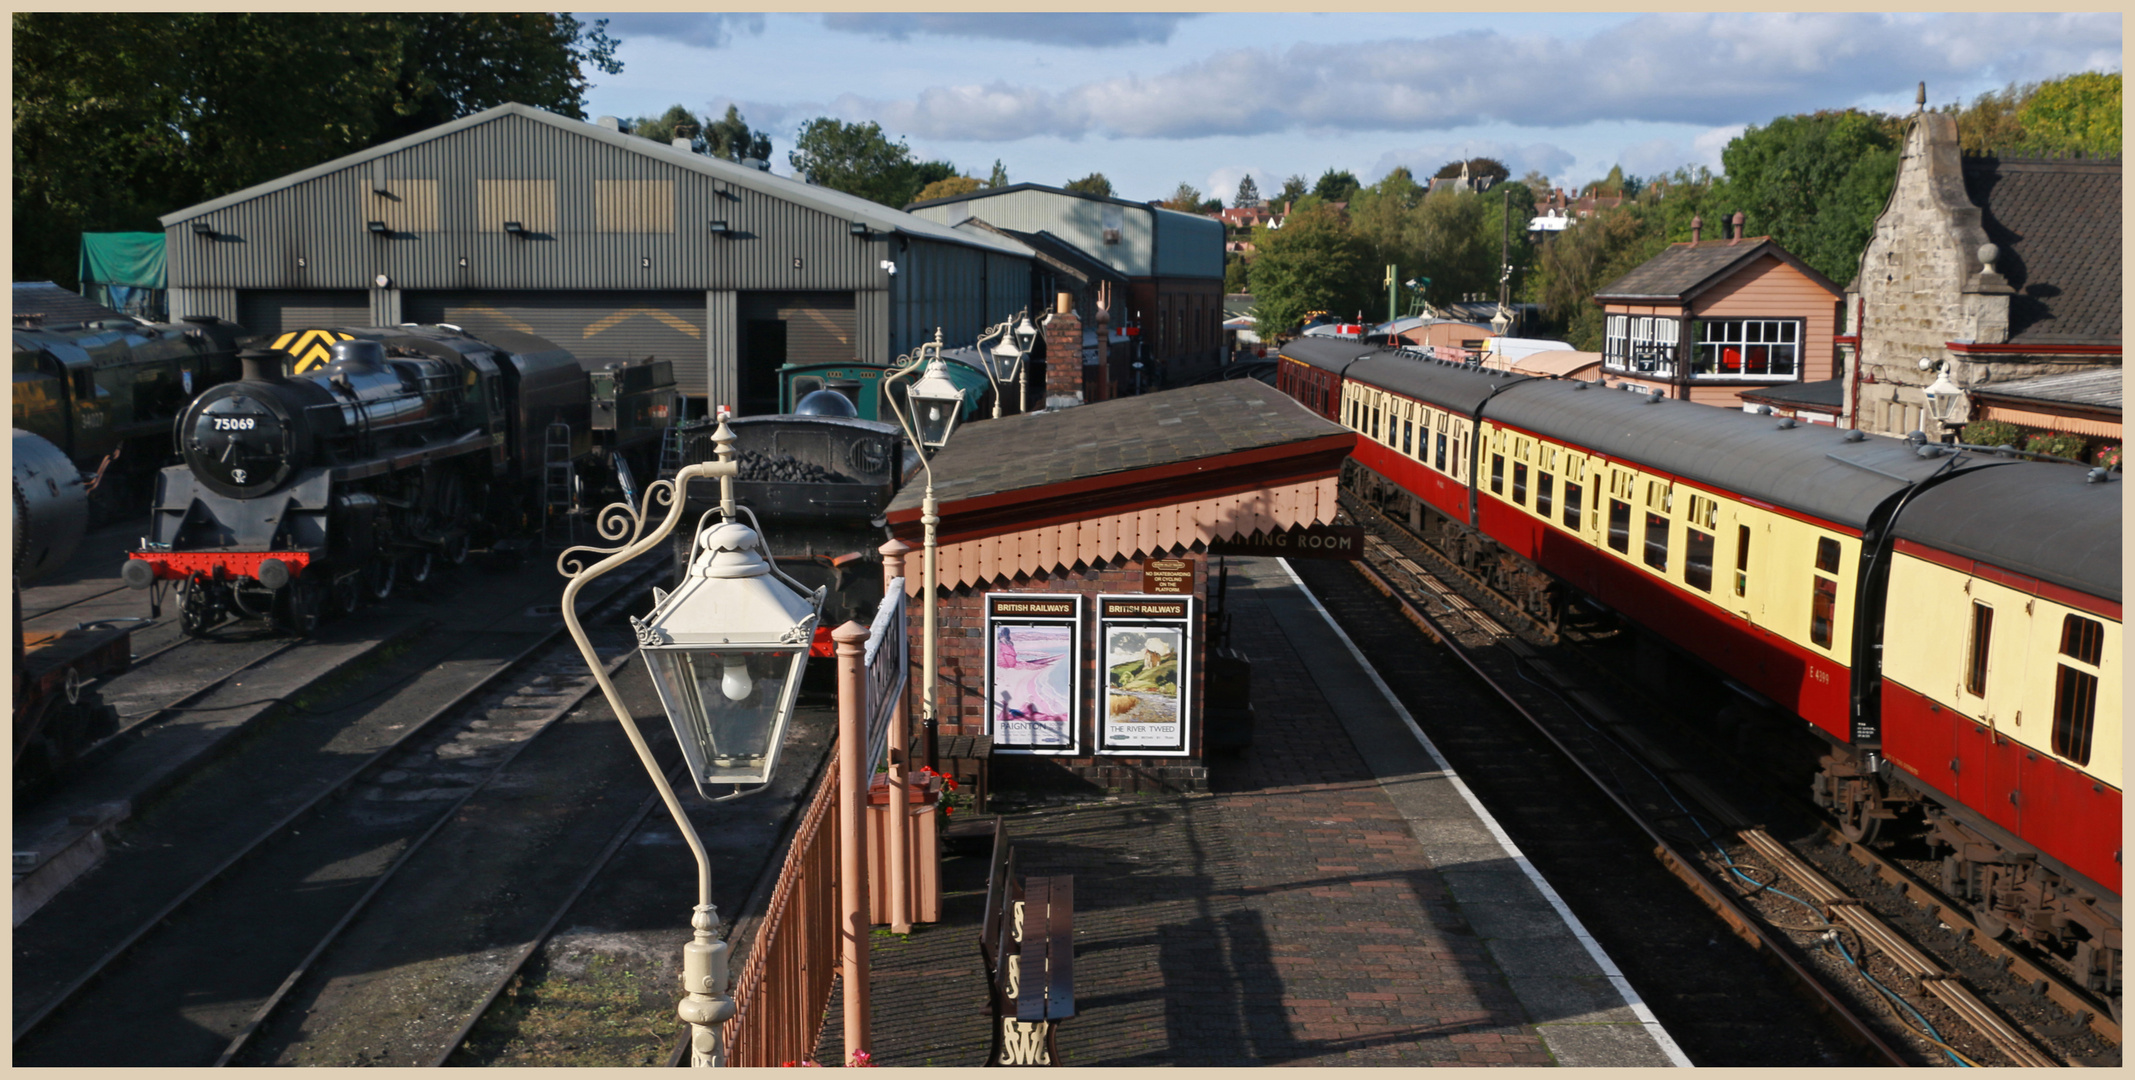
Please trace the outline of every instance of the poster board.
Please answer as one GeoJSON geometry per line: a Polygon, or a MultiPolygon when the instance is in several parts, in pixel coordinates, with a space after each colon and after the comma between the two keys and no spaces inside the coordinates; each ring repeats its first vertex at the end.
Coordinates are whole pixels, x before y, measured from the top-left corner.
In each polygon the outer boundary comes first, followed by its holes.
{"type": "Polygon", "coordinates": [[[1072,755],[1080,752],[1080,693],[1083,638],[1081,617],[1083,597],[1073,594],[1007,593],[986,594],[986,692],[985,727],[995,754],[1043,754],[1072,755]]]}
{"type": "Polygon", "coordinates": [[[1097,752],[1160,756],[1189,756],[1193,700],[1193,598],[1189,596],[1098,596],[1096,688],[1097,752]]]}

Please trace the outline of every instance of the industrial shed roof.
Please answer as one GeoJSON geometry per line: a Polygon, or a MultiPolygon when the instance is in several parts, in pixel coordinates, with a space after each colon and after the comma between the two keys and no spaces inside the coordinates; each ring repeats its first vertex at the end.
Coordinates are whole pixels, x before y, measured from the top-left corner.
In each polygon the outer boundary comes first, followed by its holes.
{"type": "Polygon", "coordinates": [[[2122,600],[2122,477],[2106,483],[2087,483],[2088,470],[2072,465],[2036,462],[2008,462],[1961,476],[1923,491],[1907,505],[1892,530],[1897,537],[2113,601],[2122,600]]]}
{"type": "Polygon", "coordinates": [[[158,221],[165,228],[322,177],[352,166],[510,116],[533,120],[585,138],[597,140],[758,193],[865,224],[872,230],[896,233],[1027,257],[1034,252],[1012,238],[981,232],[960,230],[851,195],[697,153],[517,103],[508,103],[161,216],[158,221]]]}

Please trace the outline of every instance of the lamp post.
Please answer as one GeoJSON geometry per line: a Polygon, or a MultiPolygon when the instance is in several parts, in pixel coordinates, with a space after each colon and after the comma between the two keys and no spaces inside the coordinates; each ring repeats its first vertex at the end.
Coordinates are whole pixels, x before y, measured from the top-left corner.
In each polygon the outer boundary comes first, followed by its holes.
{"type": "Polygon", "coordinates": [[[704,845],[578,621],[575,603],[585,584],[664,542],[682,516],[686,484],[700,477],[720,480],[719,523],[700,528],[685,579],[670,594],[656,589],[654,610],[630,622],[699,793],[711,798],[706,785],[738,785],[725,799],[744,793],[739,785],[768,783],[802,676],[825,591],[807,592],[766,558],[759,531],[741,523],[733,495],[735,436],[722,420],[714,435],[716,462],[688,464],[671,479],[650,484],[639,507],[613,503],[597,518],[598,535],[609,541],[629,537],[617,548],[572,547],[558,556],[558,570],[568,579],[561,607],[566,626],[696,860],[699,896],[691,920],[693,939],[684,947],[683,990],[677,1015],[692,1028],[691,1065],[721,1066],[727,1057],[719,1025],[735,1014],[727,993],[727,945],[714,936],[719,921],[712,900],[710,864],[704,845]],[[648,533],[647,521],[655,504],[667,506],[665,517],[648,533]]]}
{"type": "Polygon", "coordinates": [[[1018,413],[1022,412],[1027,399],[1026,374],[1026,360],[1040,332],[1029,318],[1026,309],[983,332],[977,340],[982,344],[990,338],[998,338],[991,350],[993,358],[986,366],[988,375],[995,388],[993,417],[998,420],[1002,415],[1002,384],[1013,381],[1018,387],[1018,413]]]}
{"type": "MultiPolygon", "coordinates": [[[[1964,396],[1963,388],[1951,379],[1949,373],[1950,365],[1946,362],[1940,365],[1936,379],[1924,388],[1923,393],[1926,399],[1928,412],[1937,424],[1938,442],[1948,425],[1956,405],[1964,396]]],[[[1922,371],[1935,370],[1936,366],[1930,358],[1922,357],[1918,364],[1922,371]]]]}
{"type": "Polygon", "coordinates": [[[935,705],[937,651],[937,553],[936,528],[939,519],[928,450],[944,447],[960,418],[963,392],[948,379],[940,354],[943,334],[938,327],[933,340],[894,362],[894,370],[884,378],[885,386],[906,379],[913,412],[909,417],[894,392],[886,395],[901,426],[918,451],[926,478],[922,504],[923,558],[922,727],[927,743],[927,765],[930,770],[938,768],[938,722],[935,705]]]}

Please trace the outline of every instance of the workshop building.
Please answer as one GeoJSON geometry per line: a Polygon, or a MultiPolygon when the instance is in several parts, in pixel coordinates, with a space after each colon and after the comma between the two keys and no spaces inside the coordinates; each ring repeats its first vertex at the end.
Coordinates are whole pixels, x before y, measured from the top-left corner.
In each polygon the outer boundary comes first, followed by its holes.
{"type": "Polygon", "coordinates": [[[622,132],[611,118],[589,123],[517,104],[507,104],[164,216],[172,316],[220,316],[264,335],[315,326],[449,323],[473,333],[506,329],[541,335],[585,358],[668,358],[684,393],[749,414],[777,411],[777,369],[784,363],[888,361],[941,332],[949,343],[971,342],[987,326],[1034,304],[1031,249],[995,232],[960,230],[846,194],[622,132]]]}

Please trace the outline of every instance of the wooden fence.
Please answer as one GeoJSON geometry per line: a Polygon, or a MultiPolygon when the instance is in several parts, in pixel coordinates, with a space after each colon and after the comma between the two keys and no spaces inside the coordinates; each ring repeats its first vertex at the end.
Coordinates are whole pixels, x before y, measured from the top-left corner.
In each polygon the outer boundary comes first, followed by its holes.
{"type": "Polygon", "coordinates": [[[810,1059],[813,1055],[839,965],[836,808],[839,768],[833,755],[795,834],[775,889],[733,993],[737,1013],[725,1026],[728,1066],[769,1067],[810,1059]]]}

